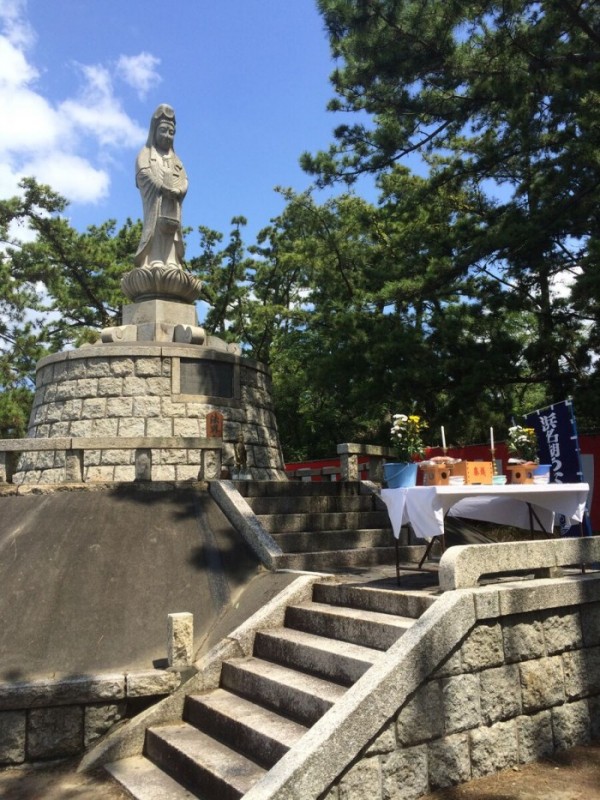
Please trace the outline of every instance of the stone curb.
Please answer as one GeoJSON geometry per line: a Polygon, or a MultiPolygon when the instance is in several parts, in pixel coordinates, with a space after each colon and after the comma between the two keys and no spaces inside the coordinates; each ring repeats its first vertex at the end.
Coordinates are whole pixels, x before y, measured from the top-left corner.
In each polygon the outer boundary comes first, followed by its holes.
{"type": "MultiPolygon", "coordinates": [[[[77,349],[51,354],[38,360],[36,372],[51,364],[67,361],[72,362],[81,359],[114,357],[118,358],[124,356],[183,357],[198,358],[199,354],[205,358],[210,358],[215,349],[209,346],[189,345],[174,342],[152,343],[145,344],[140,342],[125,342],[121,343],[106,343],[95,345],[86,345],[77,349]]],[[[242,362],[259,371],[268,372],[263,364],[253,359],[219,351],[219,358],[224,358],[234,363],[242,362]]]]}
{"type": "Polygon", "coordinates": [[[206,491],[209,484],[205,481],[180,480],[182,481],[131,481],[127,482],[117,481],[110,481],[83,483],[55,483],[23,484],[0,484],[0,497],[38,495],[48,495],[57,493],[76,492],[131,492],[129,491],[156,493],[168,491],[206,491]]]}
{"type": "Polygon", "coordinates": [[[110,673],[50,680],[41,679],[27,682],[11,683],[0,683],[0,711],[113,701],[127,698],[167,694],[173,692],[180,684],[179,673],[161,670],[148,670],[138,672],[110,673]]]}

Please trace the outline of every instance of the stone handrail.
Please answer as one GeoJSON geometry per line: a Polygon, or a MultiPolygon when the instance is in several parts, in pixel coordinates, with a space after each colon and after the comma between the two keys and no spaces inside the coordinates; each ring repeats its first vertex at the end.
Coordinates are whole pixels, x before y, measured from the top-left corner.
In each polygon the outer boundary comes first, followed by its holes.
{"type": "Polygon", "coordinates": [[[553,539],[549,540],[495,543],[480,545],[458,545],[446,550],[441,559],[439,567],[439,586],[444,591],[466,588],[476,587],[480,577],[487,574],[508,574],[525,570],[543,570],[566,566],[582,565],[600,562],[600,536],[553,539]]]}
{"type": "Polygon", "coordinates": [[[395,452],[392,448],[379,446],[353,443],[345,443],[337,445],[337,452],[340,457],[341,469],[341,478],[345,481],[355,481],[359,480],[359,473],[358,456],[369,456],[368,469],[368,479],[377,482],[381,482],[383,478],[383,464],[386,459],[394,457],[395,452]]]}
{"type": "Polygon", "coordinates": [[[92,438],[59,437],[55,438],[0,439],[0,483],[13,483],[17,457],[22,454],[53,451],[65,454],[65,483],[79,483],[84,482],[83,470],[85,450],[135,450],[135,480],[152,481],[152,450],[163,450],[184,449],[201,451],[198,479],[219,479],[221,474],[222,452],[223,443],[221,439],[197,437],[102,437],[92,438]]]}

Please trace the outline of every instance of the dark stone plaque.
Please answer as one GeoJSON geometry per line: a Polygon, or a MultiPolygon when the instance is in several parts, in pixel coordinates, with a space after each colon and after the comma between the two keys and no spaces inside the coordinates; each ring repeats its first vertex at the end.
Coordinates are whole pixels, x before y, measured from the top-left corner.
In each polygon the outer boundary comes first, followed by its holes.
{"type": "Polygon", "coordinates": [[[206,417],[206,435],[210,438],[223,438],[223,429],[224,419],[223,414],[217,411],[210,411],[206,417]]]}
{"type": "Polygon", "coordinates": [[[234,365],[229,363],[200,359],[182,359],[180,361],[180,393],[188,395],[201,395],[215,397],[234,398],[234,365]]]}

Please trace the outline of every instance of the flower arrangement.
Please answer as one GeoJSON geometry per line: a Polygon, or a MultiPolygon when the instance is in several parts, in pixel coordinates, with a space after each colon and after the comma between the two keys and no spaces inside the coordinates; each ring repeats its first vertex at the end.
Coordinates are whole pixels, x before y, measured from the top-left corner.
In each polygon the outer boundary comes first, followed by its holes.
{"type": "Polygon", "coordinates": [[[391,440],[400,461],[405,462],[410,462],[423,458],[425,447],[422,437],[422,431],[428,427],[426,422],[416,415],[394,414],[391,430],[391,440]]]}
{"type": "Polygon", "coordinates": [[[524,427],[519,425],[515,425],[509,428],[507,443],[508,450],[518,458],[524,461],[538,462],[538,447],[536,434],[534,428],[524,427]]]}

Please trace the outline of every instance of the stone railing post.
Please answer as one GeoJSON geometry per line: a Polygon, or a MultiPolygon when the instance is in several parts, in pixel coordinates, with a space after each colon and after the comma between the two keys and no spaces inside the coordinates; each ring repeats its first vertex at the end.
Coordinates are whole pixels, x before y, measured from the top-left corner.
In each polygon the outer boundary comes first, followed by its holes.
{"type": "Polygon", "coordinates": [[[13,483],[13,476],[16,470],[16,466],[18,459],[18,453],[10,451],[0,451],[0,483],[13,483]]]}
{"type": "Polygon", "coordinates": [[[383,465],[384,461],[381,456],[374,456],[369,459],[368,468],[368,476],[370,481],[378,483],[383,483],[383,465]]]}
{"type": "Polygon", "coordinates": [[[152,481],[152,450],[149,448],[136,448],[135,453],[135,481],[152,481]]]}
{"type": "Polygon", "coordinates": [[[222,456],[222,452],[220,448],[216,448],[214,449],[203,449],[201,455],[201,463],[198,478],[200,480],[217,480],[221,478],[222,456]]]}
{"type": "Polygon", "coordinates": [[[360,477],[359,463],[358,462],[359,456],[364,456],[368,457],[368,468],[367,466],[368,477],[370,481],[381,483],[383,480],[383,464],[386,458],[390,457],[393,452],[390,448],[365,444],[349,443],[345,443],[337,446],[337,452],[340,458],[341,475],[341,479],[345,481],[357,481],[360,477]]]}
{"type": "Polygon", "coordinates": [[[65,480],[69,483],[83,483],[83,462],[84,450],[77,449],[65,452],[65,480]]]}
{"type": "Polygon", "coordinates": [[[186,612],[168,614],[168,640],[167,645],[168,663],[169,667],[178,668],[185,668],[191,666],[194,654],[193,635],[193,614],[186,612]]]}
{"type": "Polygon", "coordinates": [[[356,450],[356,446],[351,444],[341,444],[336,448],[340,457],[341,481],[359,481],[358,456],[356,450]]]}

